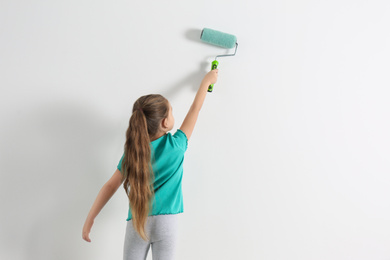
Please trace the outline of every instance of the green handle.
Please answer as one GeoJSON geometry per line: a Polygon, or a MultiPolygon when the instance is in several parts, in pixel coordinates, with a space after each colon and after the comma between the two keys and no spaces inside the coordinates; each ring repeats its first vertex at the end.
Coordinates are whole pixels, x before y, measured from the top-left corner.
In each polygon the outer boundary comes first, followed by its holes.
{"type": "MultiPolygon", "coordinates": [[[[212,63],[211,70],[217,69],[218,64],[219,64],[217,60],[214,60],[212,63]]],[[[212,92],[214,85],[215,84],[211,84],[208,89],[208,92],[212,92]]]]}

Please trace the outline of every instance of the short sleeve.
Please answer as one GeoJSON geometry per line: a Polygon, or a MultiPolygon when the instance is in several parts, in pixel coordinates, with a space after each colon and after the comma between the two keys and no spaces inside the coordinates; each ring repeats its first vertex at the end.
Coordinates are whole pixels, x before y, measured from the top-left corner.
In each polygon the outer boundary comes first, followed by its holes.
{"type": "Polygon", "coordinates": [[[177,129],[176,133],[173,135],[173,139],[175,140],[177,146],[184,151],[188,150],[187,149],[188,144],[188,140],[186,135],[181,129],[177,129]]]}
{"type": "Polygon", "coordinates": [[[122,169],[122,162],[124,157],[124,153],[122,156],[122,157],[119,162],[117,166],[117,168],[120,172],[122,169]]]}

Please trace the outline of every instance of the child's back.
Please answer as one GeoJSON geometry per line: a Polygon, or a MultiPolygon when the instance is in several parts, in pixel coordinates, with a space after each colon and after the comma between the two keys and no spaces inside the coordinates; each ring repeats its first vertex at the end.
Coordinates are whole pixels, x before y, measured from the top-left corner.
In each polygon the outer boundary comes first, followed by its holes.
{"type": "MultiPolygon", "coordinates": [[[[151,212],[147,215],[174,214],[183,213],[182,181],[184,154],[187,149],[188,141],[186,136],[182,130],[178,129],[174,135],[168,133],[151,142],[152,160],[152,167],[154,175],[153,185],[155,194],[151,212]]],[[[121,171],[124,154],[118,164],[117,168],[121,171]]],[[[131,209],[129,209],[127,221],[132,218],[131,209]]]]}

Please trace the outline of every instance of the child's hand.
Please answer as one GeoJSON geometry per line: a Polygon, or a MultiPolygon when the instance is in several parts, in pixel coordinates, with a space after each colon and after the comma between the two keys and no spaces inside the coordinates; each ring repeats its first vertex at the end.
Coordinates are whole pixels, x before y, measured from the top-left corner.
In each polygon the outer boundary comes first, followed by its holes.
{"type": "Polygon", "coordinates": [[[217,82],[218,74],[218,69],[213,69],[215,70],[212,70],[206,74],[203,80],[203,81],[208,83],[209,85],[214,84],[217,82]]]}
{"type": "Polygon", "coordinates": [[[94,221],[87,220],[84,225],[82,233],[82,237],[85,241],[90,242],[91,242],[91,239],[89,238],[89,234],[92,227],[94,221]]]}

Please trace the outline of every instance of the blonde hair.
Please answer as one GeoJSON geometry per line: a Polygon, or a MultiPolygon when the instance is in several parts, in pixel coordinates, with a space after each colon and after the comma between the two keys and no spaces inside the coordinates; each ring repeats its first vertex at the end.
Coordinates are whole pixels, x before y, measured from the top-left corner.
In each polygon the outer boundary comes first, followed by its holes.
{"type": "Polygon", "coordinates": [[[141,97],[134,103],[132,113],[129,122],[129,126],[126,132],[126,141],[124,149],[124,157],[122,163],[122,173],[124,181],[123,186],[129,199],[134,229],[136,230],[145,241],[148,240],[145,230],[146,223],[149,212],[151,209],[154,196],[154,188],[153,186],[154,176],[151,164],[151,151],[150,144],[151,138],[155,137],[158,133],[160,124],[163,119],[168,117],[169,109],[169,101],[161,95],[157,94],[152,94],[141,97]]]}

